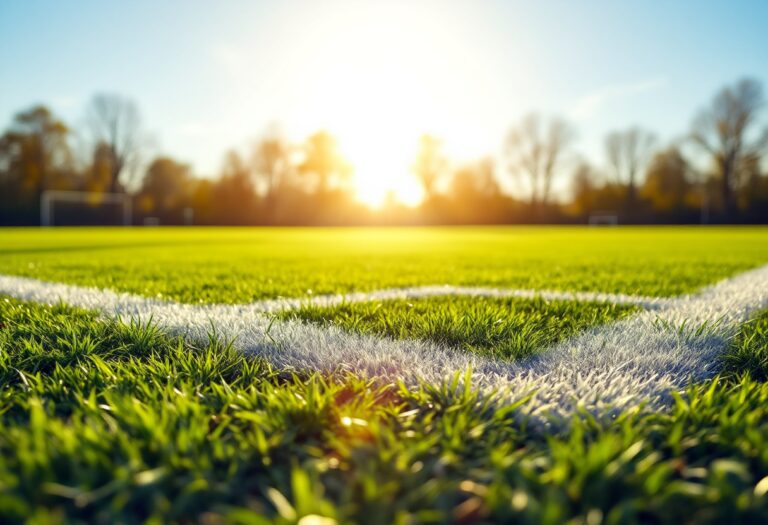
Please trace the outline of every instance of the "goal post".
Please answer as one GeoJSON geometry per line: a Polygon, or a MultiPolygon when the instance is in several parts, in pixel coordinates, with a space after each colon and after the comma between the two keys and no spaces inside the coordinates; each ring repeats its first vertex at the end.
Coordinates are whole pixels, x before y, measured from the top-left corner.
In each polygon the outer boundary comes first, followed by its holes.
{"type": "Polygon", "coordinates": [[[40,226],[55,226],[56,203],[75,205],[79,204],[93,208],[110,204],[120,206],[119,222],[124,226],[130,226],[132,222],[132,209],[131,196],[126,193],[107,193],[76,191],[52,190],[42,192],[40,207],[40,226]]]}

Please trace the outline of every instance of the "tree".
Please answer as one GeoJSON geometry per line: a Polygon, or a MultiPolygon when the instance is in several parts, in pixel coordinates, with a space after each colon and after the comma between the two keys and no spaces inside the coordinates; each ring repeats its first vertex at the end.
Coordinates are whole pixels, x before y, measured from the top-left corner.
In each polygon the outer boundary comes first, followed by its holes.
{"type": "Polygon", "coordinates": [[[734,85],[724,87],[714,98],[709,107],[701,111],[694,120],[690,135],[691,141],[708,154],[717,169],[724,212],[726,220],[732,220],[736,210],[737,175],[746,159],[753,157],[761,157],[768,145],[768,128],[764,129],[756,138],[751,138],[750,133],[757,123],[760,111],[765,103],[762,86],[758,81],[751,79],[743,79],[734,85]]]}
{"type": "Polygon", "coordinates": [[[436,195],[438,183],[444,175],[447,167],[447,161],[442,153],[440,140],[431,135],[425,134],[420,137],[419,147],[417,155],[413,166],[413,170],[417,178],[423,187],[426,199],[430,199],[436,195]]]}
{"type": "Polygon", "coordinates": [[[765,207],[765,203],[768,202],[768,193],[765,192],[768,187],[768,173],[763,173],[762,168],[762,159],[757,155],[752,155],[746,155],[740,163],[737,176],[739,188],[738,204],[740,209],[748,210],[754,215],[755,212],[763,208],[762,212],[764,216],[768,216],[768,208],[765,207]]]}
{"type": "Polygon", "coordinates": [[[342,155],[335,137],[326,131],[322,130],[310,136],[306,141],[303,148],[304,160],[299,166],[299,170],[302,175],[309,177],[316,193],[321,196],[326,195],[332,186],[342,184],[347,181],[351,172],[351,167],[342,155]]]}
{"type": "Polygon", "coordinates": [[[577,214],[586,216],[594,211],[597,177],[593,167],[584,160],[577,165],[572,177],[573,208],[577,214]]]}
{"type": "Polygon", "coordinates": [[[650,202],[654,209],[663,212],[679,211],[684,208],[691,189],[691,168],[677,147],[671,147],[656,154],[649,164],[646,175],[645,181],[641,189],[641,195],[650,202]]]}
{"type": "Polygon", "coordinates": [[[85,171],[84,190],[98,193],[111,191],[111,168],[112,164],[111,159],[111,150],[106,144],[100,143],[93,149],[91,162],[85,171]]]}
{"type": "Polygon", "coordinates": [[[181,220],[181,210],[189,204],[192,187],[192,178],[189,166],[168,157],[157,157],[149,166],[144,177],[138,197],[141,208],[146,212],[151,212],[171,217],[177,221],[181,220]]]}
{"type": "Polygon", "coordinates": [[[289,146],[275,128],[271,128],[262,138],[258,140],[254,146],[251,161],[256,181],[263,189],[263,193],[267,196],[274,192],[290,170],[289,146]]]}
{"type": "Polygon", "coordinates": [[[443,221],[447,220],[453,222],[466,224],[471,223],[490,223],[502,220],[507,211],[508,203],[502,197],[500,188],[494,174],[494,164],[492,158],[484,158],[465,164],[454,172],[450,182],[447,205],[440,211],[443,221]]]}
{"type": "Polygon", "coordinates": [[[500,195],[500,188],[494,176],[494,164],[492,158],[483,158],[483,159],[466,165],[458,169],[453,176],[451,183],[451,192],[456,199],[469,198],[492,198],[500,195]]]}
{"type": "Polygon", "coordinates": [[[220,178],[214,186],[214,195],[215,213],[217,221],[227,224],[234,224],[241,225],[255,223],[256,196],[253,184],[251,171],[245,161],[234,151],[229,151],[226,155],[220,178]]]}
{"type": "Polygon", "coordinates": [[[271,128],[254,146],[251,162],[256,184],[260,187],[263,192],[269,221],[273,219],[277,197],[278,188],[286,183],[291,170],[291,163],[289,146],[282,138],[275,128],[271,128]]]}
{"type": "Polygon", "coordinates": [[[34,222],[38,214],[40,198],[43,192],[50,189],[69,189],[77,184],[69,141],[69,128],[52,114],[50,110],[44,106],[37,106],[16,115],[10,127],[0,138],[0,206],[7,214],[11,210],[15,210],[16,218],[10,217],[2,221],[34,222]]]}
{"type": "Polygon", "coordinates": [[[110,181],[109,190],[113,192],[121,191],[120,177],[136,163],[141,147],[142,137],[139,110],[133,101],[115,94],[97,94],[92,99],[88,108],[87,119],[91,129],[96,147],[105,146],[109,154],[110,172],[110,181]]]}
{"type": "Polygon", "coordinates": [[[620,184],[626,184],[627,207],[631,213],[635,204],[638,182],[637,178],[650,158],[656,141],[655,137],[652,133],[645,131],[638,127],[633,127],[624,131],[615,131],[608,134],[605,140],[606,157],[611,168],[616,182],[620,184]]]}
{"type": "Polygon", "coordinates": [[[216,224],[215,182],[207,178],[197,178],[192,180],[190,195],[190,205],[194,211],[194,218],[195,224],[216,224]]]}
{"type": "Polygon", "coordinates": [[[575,137],[575,133],[569,124],[558,118],[553,118],[543,125],[541,117],[535,114],[530,114],[508,133],[506,144],[506,152],[509,172],[515,177],[528,178],[530,189],[530,202],[531,206],[546,205],[549,201],[552,182],[564,155],[575,137]]]}

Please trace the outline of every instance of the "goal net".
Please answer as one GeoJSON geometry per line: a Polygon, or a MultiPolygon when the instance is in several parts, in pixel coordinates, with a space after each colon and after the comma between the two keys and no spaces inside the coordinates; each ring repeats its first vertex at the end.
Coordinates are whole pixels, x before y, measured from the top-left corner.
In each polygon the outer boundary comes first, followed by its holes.
{"type": "Polygon", "coordinates": [[[588,222],[590,226],[614,226],[618,225],[618,215],[612,212],[605,211],[607,212],[597,212],[590,214],[588,222]]]}
{"type": "Polygon", "coordinates": [[[43,192],[41,199],[41,226],[98,225],[121,225],[128,226],[132,224],[132,211],[130,195],[123,193],[106,193],[52,190],[43,192]]]}

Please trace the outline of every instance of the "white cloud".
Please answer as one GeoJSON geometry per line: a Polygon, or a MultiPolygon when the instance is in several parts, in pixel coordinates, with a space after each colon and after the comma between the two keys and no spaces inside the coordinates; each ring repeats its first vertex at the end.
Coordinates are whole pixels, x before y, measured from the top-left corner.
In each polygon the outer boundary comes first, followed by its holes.
{"type": "Polygon", "coordinates": [[[617,84],[605,86],[592,92],[578,100],[574,107],[569,112],[570,117],[576,120],[580,120],[588,118],[594,115],[608,102],[656,90],[666,85],[667,81],[663,78],[653,78],[630,84],[617,84]]]}

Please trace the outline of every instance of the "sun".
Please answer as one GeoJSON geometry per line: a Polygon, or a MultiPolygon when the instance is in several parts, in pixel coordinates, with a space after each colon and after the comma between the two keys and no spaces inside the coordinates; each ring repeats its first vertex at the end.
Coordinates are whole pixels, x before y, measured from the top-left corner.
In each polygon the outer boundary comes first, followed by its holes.
{"type": "Polygon", "coordinates": [[[411,93],[398,93],[402,88],[393,81],[385,88],[381,88],[384,79],[372,77],[349,79],[357,85],[356,93],[377,93],[373,88],[387,89],[389,101],[397,101],[396,105],[381,100],[377,106],[375,101],[361,96],[359,100],[355,100],[356,95],[348,93],[348,97],[339,96],[334,124],[341,148],[354,169],[353,183],[357,199],[376,208],[393,196],[398,202],[408,205],[416,205],[422,200],[423,192],[411,168],[416,154],[421,128],[417,123],[420,110],[418,99],[411,93]]]}
{"type": "Polygon", "coordinates": [[[337,136],[342,153],[353,167],[353,184],[357,199],[374,207],[379,206],[392,195],[400,204],[415,205],[422,200],[422,190],[411,169],[422,128],[429,119],[424,116],[430,105],[422,100],[417,87],[407,85],[408,75],[400,65],[385,67],[380,63],[368,63],[352,69],[340,68],[332,74],[333,81],[329,81],[317,94],[318,99],[323,100],[328,111],[328,128],[337,136]]]}
{"type": "Polygon", "coordinates": [[[403,4],[361,6],[355,3],[333,17],[319,19],[310,40],[306,35],[302,48],[312,50],[306,58],[306,79],[301,91],[302,118],[311,126],[328,130],[337,137],[342,152],[354,168],[353,183],[358,200],[377,207],[390,198],[407,205],[416,205],[423,199],[423,192],[411,169],[421,134],[430,133],[459,145],[470,143],[473,136],[459,116],[477,101],[465,96],[462,79],[472,78],[472,59],[459,45],[450,28],[436,23],[426,13],[421,19],[418,9],[408,9],[403,4]]]}

